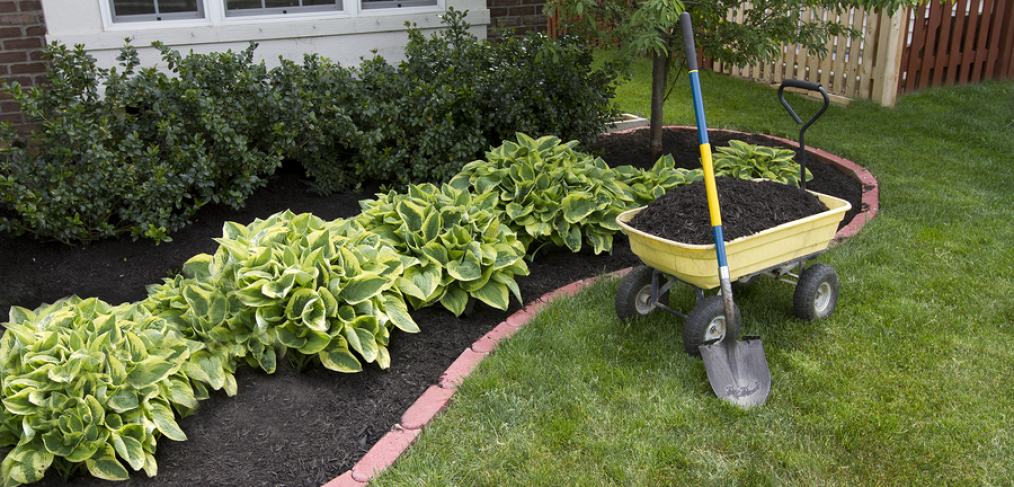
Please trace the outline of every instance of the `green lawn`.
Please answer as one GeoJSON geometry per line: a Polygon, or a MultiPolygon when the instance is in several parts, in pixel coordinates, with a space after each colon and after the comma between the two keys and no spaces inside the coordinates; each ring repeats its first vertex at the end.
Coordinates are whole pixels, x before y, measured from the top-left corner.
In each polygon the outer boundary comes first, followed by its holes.
{"type": "MultiPolygon", "coordinates": [[[[772,374],[772,392],[764,406],[745,412],[714,397],[701,361],[682,353],[681,320],[662,311],[635,323],[617,321],[613,306],[618,280],[606,280],[570,298],[557,301],[488,357],[457,392],[452,405],[432,423],[400,462],[372,482],[379,486],[646,486],[671,485],[1014,486],[1014,281],[1014,189],[1014,82],[995,82],[923,91],[902,97],[893,110],[863,101],[833,107],[807,131],[807,143],[867,167],[880,182],[880,214],[858,234],[820,258],[835,267],[842,280],[837,312],[827,321],[807,323],[792,316],[792,287],[766,279],[736,296],[744,318],[744,334],[761,334],[772,374]]],[[[798,128],[779,104],[775,89],[704,72],[701,81],[709,126],[798,138],[798,128]]],[[[647,64],[620,90],[616,105],[626,112],[648,114],[647,64]]],[[[695,125],[688,86],[675,91],[665,109],[667,124],[695,125]]],[[[820,106],[818,102],[790,95],[790,101],[804,120],[820,106]]],[[[686,309],[693,303],[691,291],[675,292],[671,304],[686,309]]]]}

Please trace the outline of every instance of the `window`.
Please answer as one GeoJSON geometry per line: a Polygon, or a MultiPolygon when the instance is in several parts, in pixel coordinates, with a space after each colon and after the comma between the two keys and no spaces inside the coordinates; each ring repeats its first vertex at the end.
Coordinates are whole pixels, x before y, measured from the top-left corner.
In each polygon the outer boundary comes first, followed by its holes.
{"type": "MultiPolygon", "coordinates": [[[[322,11],[342,11],[345,7],[342,0],[108,0],[111,7],[112,19],[114,23],[187,19],[205,19],[204,3],[208,2],[208,9],[223,9],[226,17],[235,17],[265,15],[276,15],[294,13],[322,11]]],[[[350,0],[361,4],[362,9],[375,9],[429,6],[436,6],[438,0],[350,0]]]]}
{"type": "Polygon", "coordinates": [[[203,1],[199,0],[111,0],[113,22],[136,21],[156,21],[173,19],[204,18],[203,1]]]}
{"type": "Polygon", "coordinates": [[[362,9],[391,8],[414,7],[421,6],[432,6],[437,4],[436,0],[361,0],[362,9]]]}
{"type": "Polygon", "coordinates": [[[284,14],[298,12],[328,10],[342,10],[342,0],[226,0],[226,16],[235,16],[273,14],[284,14]]]}

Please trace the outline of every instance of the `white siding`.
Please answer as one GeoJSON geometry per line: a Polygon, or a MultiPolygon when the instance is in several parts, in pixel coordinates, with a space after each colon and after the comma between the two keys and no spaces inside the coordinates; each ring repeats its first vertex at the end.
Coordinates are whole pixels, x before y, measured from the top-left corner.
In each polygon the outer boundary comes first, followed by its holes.
{"type": "Polygon", "coordinates": [[[346,0],[346,11],[339,13],[314,12],[310,13],[252,17],[226,18],[206,3],[206,19],[112,24],[110,20],[107,0],[45,0],[43,4],[48,32],[47,42],[58,41],[67,45],[83,44],[102,66],[111,67],[117,64],[116,58],[126,38],[140,51],[142,66],[151,66],[159,62],[159,53],[150,47],[151,42],[158,40],[184,53],[191,52],[205,53],[244,50],[250,41],[258,42],[257,59],[265,61],[270,68],[276,65],[279,56],[299,61],[305,53],[317,53],[343,65],[357,65],[361,58],[373,58],[372,49],[390,62],[401,60],[407,39],[405,21],[416,24],[427,33],[441,26],[440,15],[448,7],[469,11],[466,21],[472,25],[471,32],[481,39],[485,38],[490,16],[484,0],[439,0],[438,6],[395,9],[379,9],[360,11],[355,0],[346,0]]]}

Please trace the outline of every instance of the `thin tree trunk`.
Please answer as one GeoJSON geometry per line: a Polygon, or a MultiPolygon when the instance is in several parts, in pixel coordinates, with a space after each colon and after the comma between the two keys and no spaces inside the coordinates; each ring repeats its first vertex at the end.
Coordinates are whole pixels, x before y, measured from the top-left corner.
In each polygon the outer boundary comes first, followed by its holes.
{"type": "Polygon", "coordinates": [[[653,57],[652,80],[651,100],[649,153],[653,157],[658,157],[662,150],[663,146],[662,142],[663,110],[668,69],[668,59],[667,55],[655,53],[653,57]]]}

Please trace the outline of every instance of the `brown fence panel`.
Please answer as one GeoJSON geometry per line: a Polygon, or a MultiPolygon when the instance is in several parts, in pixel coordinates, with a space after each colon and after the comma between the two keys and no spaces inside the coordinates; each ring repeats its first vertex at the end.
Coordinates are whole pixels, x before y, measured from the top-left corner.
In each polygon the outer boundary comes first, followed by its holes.
{"type": "Polygon", "coordinates": [[[972,83],[992,79],[1014,77],[1014,7],[1009,0],[957,0],[944,3],[930,2],[909,10],[904,32],[906,40],[902,55],[899,84],[899,94],[929,87],[950,84],[972,83]]]}

